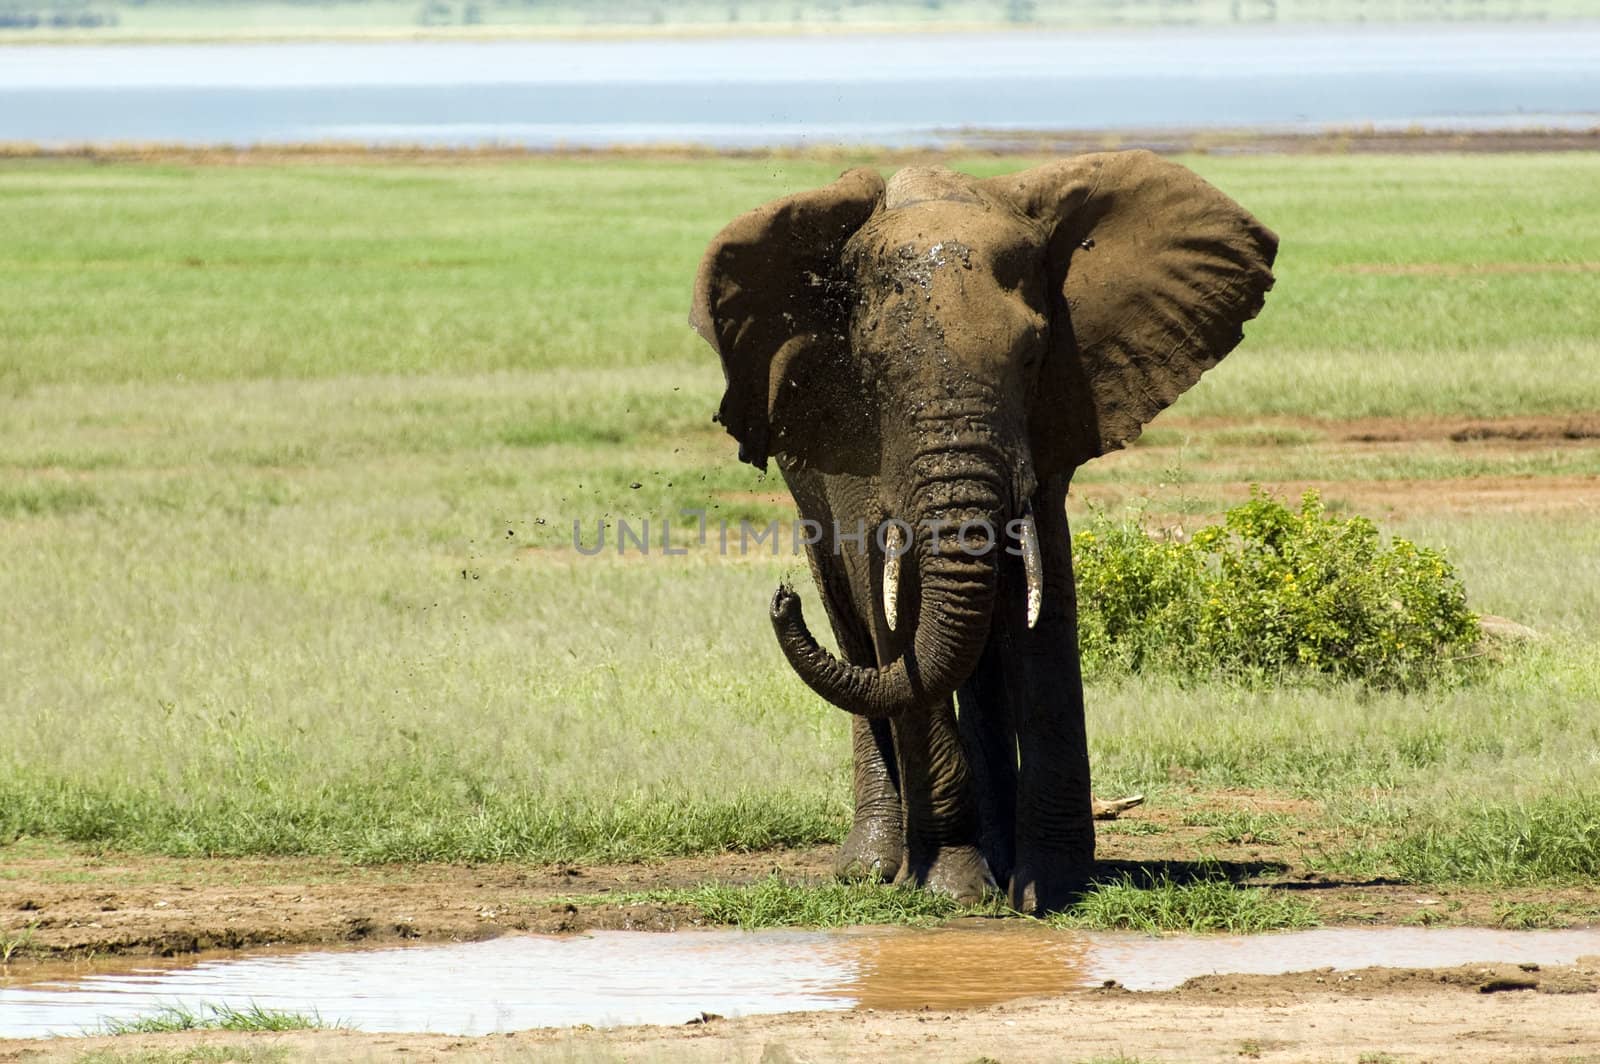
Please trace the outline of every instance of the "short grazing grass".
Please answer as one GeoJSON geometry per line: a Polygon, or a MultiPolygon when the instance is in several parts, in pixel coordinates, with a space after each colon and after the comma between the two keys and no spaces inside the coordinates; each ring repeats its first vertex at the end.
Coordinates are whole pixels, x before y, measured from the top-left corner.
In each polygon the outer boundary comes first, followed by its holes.
{"type": "MultiPolygon", "coordinates": [[[[779,927],[827,928],[873,924],[925,925],[958,917],[1015,915],[998,895],[978,905],[963,905],[945,895],[901,886],[858,881],[820,884],[798,883],[774,875],[756,883],[744,885],[710,884],[692,888],[659,890],[630,895],[604,895],[611,903],[650,902],[694,907],[706,921],[752,929],[779,927]]],[[[1140,930],[1150,932],[1251,932],[1315,926],[1315,914],[1305,904],[1264,888],[1240,887],[1220,877],[1178,883],[1164,876],[1143,883],[1126,876],[1114,882],[1095,885],[1076,905],[1046,920],[1052,927],[1085,930],[1140,930]]]]}
{"type": "MultiPolygon", "coordinates": [[[[1556,645],[1567,639],[1581,645],[1596,634],[1595,618],[1600,617],[1600,520],[1580,511],[1528,515],[1506,514],[1412,517],[1394,525],[1396,533],[1444,549],[1467,583],[1471,604],[1480,611],[1513,618],[1550,637],[1556,645]]],[[[1557,668],[1562,654],[1538,655],[1539,668],[1557,668]]],[[[1600,687],[1587,684],[1583,698],[1600,697],[1600,687]]],[[[1575,664],[1587,656],[1572,646],[1575,664]]]]}
{"type": "Polygon", "coordinates": [[[1157,476],[1162,484],[1190,486],[1196,492],[1217,486],[1265,482],[1337,480],[1350,481],[1464,480],[1475,477],[1588,476],[1600,473],[1600,457],[1594,448],[1556,448],[1494,453],[1466,453],[1447,444],[1420,444],[1401,451],[1350,454],[1333,447],[1287,448],[1273,452],[1247,451],[1242,458],[1204,437],[1175,455],[1156,448],[1139,450],[1084,469],[1077,483],[1133,486],[1148,483],[1157,476]]]}
{"type": "Polygon", "coordinates": [[[124,1051],[115,1049],[99,1049],[86,1051],[75,1057],[79,1064],[276,1064],[289,1059],[289,1047],[249,1044],[195,1046],[178,1049],[141,1049],[124,1051]]]}
{"type": "Polygon", "coordinates": [[[1600,875],[1600,798],[1589,788],[1572,795],[1547,794],[1521,802],[1459,800],[1431,816],[1411,809],[1393,814],[1402,822],[1378,839],[1345,856],[1338,864],[1359,869],[1378,869],[1418,882],[1471,882],[1512,885],[1530,883],[1593,883],[1600,875]]]}
{"type": "Polygon", "coordinates": [[[1313,909],[1305,903],[1269,889],[1238,886],[1224,879],[1199,879],[1179,883],[1163,877],[1144,884],[1126,876],[1117,882],[1100,884],[1066,912],[1046,918],[1052,926],[1065,928],[1173,932],[1209,932],[1252,933],[1313,927],[1319,922],[1313,909]]]}
{"type": "Polygon", "coordinates": [[[1278,844],[1283,841],[1285,828],[1291,823],[1290,818],[1280,815],[1238,811],[1204,811],[1184,814],[1180,821],[1183,825],[1211,827],[1203,837],[1203,841],[1216,841],[1234,844],[1278,844]]]}
{"type": "Polygon", "coordinates": [[[1454,784],[1493,803],[1540,791],[1568,794],[1595,787],[1598,778],[1591,754],[1600,738],[1600,722],[1591,712],[1600,682],[1573,651],[1543,648],[1520,657],[1475,687],[1407,694],[1377,693],[1344,687],[1244,690],[1216,685],[1182,687],[1149,679],[1093,686],[1090,728],[1100,790],[1108,794],[1139,790],[1142,782],[1181,778],[1200,788],[1273,790],[1310,798],[1342,799],[1391,791],[1437,805],[1454,784]]]}
{"type": "MultiPolygon", "coordinates": [[[[794,558],[717,552],[714,522],[788,515],[781,484],[740,465],[709,418],[722,384],[716,361],[684,324],[690,280],[707,238],[736,211],[832,178],[839,163],[805,160],[602,161],[205,167],[0,161],[0,604],[0,845],[23,835],[173,855],[333,853],[361,860],[614,860],[836,840],[848,819],[848,722],[793,679],[771,638],[764,607],[776,580],[806,575],[794,558]],[[687,518],[672,533],[691,553],[585,557],[572,550],[572,522],[653,520],[705,508],[712,541],[691,543],[687,518]]],[[[1378,692],[1329,684],[1292,689],[1110,678],[1089,687],[1091,745],[1101,794],[1190,785],[1279,791],[1323,802],[1352,845],[1325,860],[1425,877],[1568,880],[1590,867],[1600,728],[1600,520],[1585,512],[1412,517],[1391,531],[1448,549],[1472,604],[1547,633],[1477,683],[1446,690],[1378,692]]],[[[1600,153],[1527,157],[1196,159],[1193,164],[1284,234],[1279,284],[1241,349],[1176,406],[1175,414],[1240,417],[1567,413],[1600,408],[1600,273],[1548,267],[1590,262],[1600,233],[1600,153]]],[[[1103,474],[1132,484],[1327,475],[1320,430],[1264,428],[1196,445],[1136,448],[1103,474]]],[[[1351,478],[1469,475],[1487,468],[1441,450],[1382,459],[1328,459],[1351,478]]],[[[1535,475],[1593,470],[1590,448],[1497,457],[1493,469],[1535,475]]],[[[982,159],[971,170],[1000,173],[1030,160],[982,159]]]]}
{"type": "Polygon", "coordinates": [[[0,491],[0,517],[16,517],[55,513],[67,513],[93,507],[100,501],[95,493],[84,488],[69,486],[25,486],[21,488],[0,491]]]}
{"type": "Polygon", "coordinates": [[[0,965],[8,963],[14,955],[26,949],[31,943],[38,926],[38,921],[33,921],[16,930],[0,929],[0,965]]]}
{"type": "Polygon", "coordinates": [[[267,1009],[253,1003],[243,1008],[222,1004],[207,1003],[193,1008],[181,1005],[169,1005],[152,1014],[129,1020],[107,1020],[102,1022],[99,1033],[116,1035],[158,1033],[197,1030],[215,1030],[263,1032],[318,1029],[339,1026],[323,1021],[320,1015],[267,1009]]]}
{"type": "MultiPolygon", "coordinates": [[[[254,795],[234,781],[195,782],[182,806],[160,792],[70,786],[51,794],[49,777],[24,770],[0,787],[0,839],[40,833],[94,846],[186,856],[335,854],[365,862],[428,861],[629,861],[686,854],[804,846],[841,839],[849,821],[842,798],[821,793],[712,798],[683,788],[684,797],[562,799],[516,790],[501,794],[485,788],[475,801],[460,774],[438,776],[442,764],[415,759],[375,768],[365,781],[352,777],[318,788],[297,772],[272,781],[258,774],[254,795]]],[[[267,762],[288,763],[289,750],[269,752],[267,762]]]]}
{"type": "Polygon", "coordinates": [[[1123,835],[1136,836],[1153,835],[1166,833],[1168,829],[1162,825],[1151,821],[1130,819],[1096,825],[1097,835],[1123,835]]]}
{"type": "MultiPolygon", "coordinates": [[[[12,235],[0,257],[0,334],[8,337],[1,388],[102,383],[514,372],[680,366],[698,369],[676,401],[702,418],[715,406],[716,368],[685,324],[690,278],[707,239],[732,215],[772,197],[829,181],[841,166],[836,160],[532,161],[455,166],[119,167],[16,161],[0,163],[0,228],[12,235]]],[[[1600,210],[1592,195],[1600,154],[1525,156],[1309,157],[1187,160],[1284,235],[1276,290],[1243,346],[1175,407],[1188,414],[1351,416],[1428,413],[1503,414],[1600,409],[1600,273],[1566,268],[1593,260],[1600,210]]],[[[1031,160],[984,158],[951,162],[974,173],[1008,172],[1031,160]]]]}
{"type": "Polygon", "coordinates": [[[1586,908],[1551,902],[1505,902],[1495,906],[1496,919],[1499,925],[1511,929],[1523,929],[1566,928],[1581,923],[1592,923],[1600,914],[1600,908],[1591,907],[1586,908]]]}
{"type": "Polygon", "coordinates": [[[1224,428],[1211,433],[1209,438],[1214,443],[1221,446],[1278,447],[1298,447],[1320,442],[1326,438],[1326,433],[1316,429],[1297,426],[1273,425],[1246,425],[1233,428],[1224,428]]]}
{"type": "Polygon", "coordinates": [[[908,887],[859,881],[816,884],[798,883],[774,875],[756,883],[747,885],[708,884],[692,888],[654,891],[620,898],[605,896],[613,902],[643,901],[691,906],[710,922],[735,925],[745,929],[780,927],[830,928],[857,925],[892,924],[925,925],[964,915],[998,915],[1007,910],[997,902],[976,906],[962,905],[946,895],[908,887]]]}

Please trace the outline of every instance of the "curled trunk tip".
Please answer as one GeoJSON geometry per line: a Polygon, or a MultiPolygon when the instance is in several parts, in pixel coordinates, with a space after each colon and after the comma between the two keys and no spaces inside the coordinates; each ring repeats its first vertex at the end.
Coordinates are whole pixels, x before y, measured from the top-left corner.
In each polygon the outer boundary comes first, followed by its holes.
{"type": "Polygon", "coordinates": [[[928,547],[917,554],[922,598],[907,646],[892,663],[878,667],[843,662],[819,646],[804,622],[799,597],[789,585],[780,585],[772,599],[771,618],[781,649],[796,672],[817,694],[848,712],[867,717],[890,717],[948,698],[971,673],[988,638],[997,579],[997,553],[993,545],[976,558],[955,550],[942,551],[928,547]]]}

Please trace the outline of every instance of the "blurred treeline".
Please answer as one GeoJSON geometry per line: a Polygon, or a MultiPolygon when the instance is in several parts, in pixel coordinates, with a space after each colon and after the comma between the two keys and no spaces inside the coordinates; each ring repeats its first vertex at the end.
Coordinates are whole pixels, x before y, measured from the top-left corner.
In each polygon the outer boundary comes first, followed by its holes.
{"type": "Polygon", "coordinates": [[[736,26],[813,27],[890,24],[1025,24],[1045,26],[1186,25],[1386,21],[1466,22],[1559,20],[1600,16],[1600,0],[0,0],[0,32],[8,35],[202,36],[222,34],[379,33],[421,28],[476,27],[505,30],[595,26],[687,27],[736,26]]]}

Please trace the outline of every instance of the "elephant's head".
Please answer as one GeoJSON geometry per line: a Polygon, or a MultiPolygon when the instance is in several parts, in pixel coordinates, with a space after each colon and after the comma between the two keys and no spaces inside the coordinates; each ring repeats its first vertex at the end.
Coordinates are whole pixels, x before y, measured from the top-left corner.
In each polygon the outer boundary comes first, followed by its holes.
{"type": "MultiPolygon", "coordinates": [[[[820,648],[806,629],[795,594],[781,587],[773,602],[773,621],[787,658],[810,687],[838,706],[868,716],[890,716],[950,695],[971,673],[986,640],[994,606],[998,553],[984,538],[1014,536],[1031,562],[1037,557],[1028,502],[1039,482],[1124,444],[1237,344],[1271,284],[1276,235],[1189,170],[1144,151],[1088,155],[982,181],[940,168],[901,169],[887,184],[872,170],[852,170],[827,187],[778,200],[733,220],[711,243],[697,277],[691,323],[720,354],[728,385],[717,417],[738,442],[741,459],[762,468],[775,455],[786,471],[802,468],[875,477],[882,513],[910,526],[918,605],[895,661],[877,669],[842,663],[820,648]]],[[[1030,621],[1040,594],[1037,564],[1028,565],[1030,621]]],[[[886,614],[893,618],[893,595],[904,574],[885,573],[886,614]]]]}

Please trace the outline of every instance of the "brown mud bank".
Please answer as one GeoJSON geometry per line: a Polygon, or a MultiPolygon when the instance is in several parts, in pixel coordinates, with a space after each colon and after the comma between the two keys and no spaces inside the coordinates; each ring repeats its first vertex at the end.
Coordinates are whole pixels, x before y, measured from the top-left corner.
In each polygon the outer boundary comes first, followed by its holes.
{"type": "Polygon", "coordinates": [[[290,163],[463,163],[537,158],[580,160],[642,159],[781,158],[855,162],[867,157],[885,166],[984,156],[1058,156],[1110,150],[1142,148],[1166,155],[1189,154],[1242,155],[1504,153],[1600,151],[1600,128],[1463,131],[1383,130],[1359,127],[1310,132],[1277,132],[1254,130],[1027,131],[968,129],[953,131],[943,147],[894,149],[867,144],[756,148],[718,148],[689,143],[636,146],[533,148],[499,144],[457,148],[414,145],[394,146],[323,142],[254,146],[198,146],[161,143],[48,147],[28,142],[0,142],[0,159],[79,159],[106,162],[154,162],[196,165],[280,165],[290,163]]]}
{"type": "Polygon", "coordinates": [[[548,1028],[478,1037],[328,1030],[259,1034],[211,1032],[0,1042],[0,1061],[54,1062],[97,1053],[114,1060],[394,1060],[749,1061],[764,1064],[899,1059],[942,1062],[1059,1060],[1216,1061],[1600,1061],[1600,1010],[1595,997],[1600,958],[1584,958],[1571,966],[1470,965],[1438,970],[1394,969],[1307,972],[1281,976],[1211,976],[1194,979],[1171,991],[1134,993],[1115,986],[983,1008],[816,1012],[730,1019],[707,1015],[682,1025],[615,1028],[548,1028]]]}
{"type": "MultiPolygon", "coordinates": [[[[829,880],[833,847],[677,858],[631,865],[357,865],[331,858],[172,858],[84,853],[26,841],[0,851],[0,942],[10,942],[12,966],[120,955],[135,957],[179,956],[203,950],[268,946],[475,940],[512,932],[566,933],[596,930],[673,930],[706,925],[703,915],[689,906],[630,901],[626,894],[710,883],[753,883],[774,874],[796,881],[829,880]]],[[[1106,878],[1123,874],[1187,877],[1221,871],[1239,883],[1276,888],[1306,902],[1327,925],[1600,926],[1600,887],[1510,888],[1439,886],[1333,877],[1310,868],[1306,855],[1339,851],[1340,836],[1321,822],[1316,803],[1245,791],[1198,794],[1187,805],[1146,805],[1101,828],[1098,852],[1106,878]],[[1220,837],[1214,814],[1271,814],[1273,831],[1220,837]]]]}
{"type": "Polygon", "coordinates": [[[604,900],[606,896],[719,882],[753,882],[775,873],[800,878],[826,877],[832,849],[689,857],[632,865],[557,866],[419,864],[362,866],[331,858],[172,858],[123,855],[28,854],[26,846],[0,852],[0,941],[12,942],[11,968],[31,963],[112,956],[169,957],[204,951],[279,945],[375,944],[410,941],[473,941],[512,931],[563,933],[597,929],[665,931],[704,924],[696,911],[684,906],[604,900]]]}

